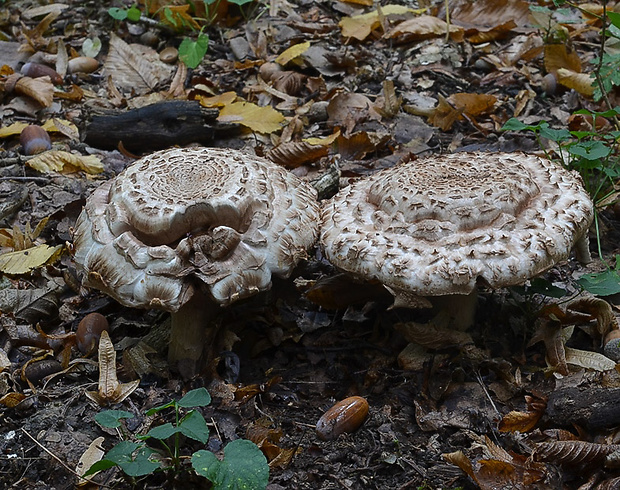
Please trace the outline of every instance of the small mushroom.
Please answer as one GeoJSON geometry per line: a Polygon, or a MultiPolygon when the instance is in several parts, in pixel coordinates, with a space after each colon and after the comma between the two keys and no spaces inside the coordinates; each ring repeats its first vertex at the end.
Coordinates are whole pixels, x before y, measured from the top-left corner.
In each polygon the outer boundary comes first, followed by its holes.
{"type": "Polygon", "coordinates": [[[522,284],[568,256],[574,247],[579,260],[586,262],[590,260],[586,233],[593,218],[593,205],[578,174],[567,170],[545,159],[521,153],[458,153],[425,158],[379,172],[367,179],[357,181],[343,189],[322,207],[321,244],[328,259],[337,267],[362,278],[380,281],[395,297],[395,306],[430,307],[429,296],[452,303],[460,298],[459,312],[453,318],[454,326],[465,327],[473,320],[476,285],[481,284],[494,288],[522,284]]]}
{"type": "Polygon", "coordinates": [[[203,351],[213,333],[206,328],[213,316],[215,305],[226,305],[270,288],[272,274],[286,278],[317,239],[319,208],[313,188],[274,163],[239,151],[226,149],[194,148],[165,150],[143,157],[116,177],[100,186],[88,199],[74,229],[74,259],[84,285],[101,290],[126,306],[141,308],[158,308],[172,312],[172,327],[168,361],[186,377],[193,376],[204,364],[203,351]]]}

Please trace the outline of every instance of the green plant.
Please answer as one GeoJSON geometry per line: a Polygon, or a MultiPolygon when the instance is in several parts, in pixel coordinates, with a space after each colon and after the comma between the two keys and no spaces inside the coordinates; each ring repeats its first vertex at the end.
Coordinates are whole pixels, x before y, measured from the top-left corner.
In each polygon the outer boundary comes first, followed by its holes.
{"type": "MultiPolygon", "coordinates": [[[[121,420],[134,417],[132,413],[120,410],[107,410],[96,414],[95,419],[101,426],[118,429],[124,439],[107,452],[103,459],[92,465],[84,477],[112,467],[118,467],[131,479],[163,471],[177,473],[183,470],[183,464],[189,457],[181,455],[181,435],[206,445],[209,438],[209,430],[205,420],[201,413],[193,408],[207,406],[212,401],[207,389],[199,388],[189,392],[179,400],[170,402],[147,411],[145,415],[152,416],[170,408],[174,409],[175,423],[166,423],[152,428],[146,434],[137,436],[137,441],[129,440],[121,420]],[[146,445],[149,439],[157,440],[164,450],[158,450],[146,445]],[[191,408],[188,412],[182,415],[182,410],[191,408]]],[[[248,488],[257,489],[265,488],[268,482],[269,470],[265,456],[255,444],[247,440],[234,440],[224,448],[224,459],[220,461],[213,453],[205,450],[198,450],[191,457],[191,465],[195,472],[211,481],[215,490],[248,488]]]]}

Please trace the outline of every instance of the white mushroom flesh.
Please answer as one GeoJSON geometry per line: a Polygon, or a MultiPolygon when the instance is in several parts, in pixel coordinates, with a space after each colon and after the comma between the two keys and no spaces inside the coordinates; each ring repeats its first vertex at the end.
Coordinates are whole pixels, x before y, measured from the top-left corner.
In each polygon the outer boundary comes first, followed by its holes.
{"type": "Polygon", "coordinates": [[[197,279],[205,283],[217,303],[226,304],[270,287],[272,273],[286,278],[318,236],[319,208],[313,188],[282,168],[262,158],[234,150],[195,148],[165,150],[142,158],[112,180],[99,187],[90,197],[76,224],[74,234],[74,260],[84,279],[84,284],[102,290],[123,304],[134,307],[158,307],[174,312],[190,299],[197,279]]]}
{"type": "Polygon", "coordinates": [[[572,246],[586,234],[593,217],[593,206],[579,175],[537,156],[518,153],[459,153],[425,158],[380,172],[367,179],[360,180],[343,189],[322,207],[321,243],[327,258],[337,267],[365,278],[377,280],[397,291],[405,291],[424,296],[471,293],[479,282],[498,287],[520,284],[569,256],[572,246]]]}

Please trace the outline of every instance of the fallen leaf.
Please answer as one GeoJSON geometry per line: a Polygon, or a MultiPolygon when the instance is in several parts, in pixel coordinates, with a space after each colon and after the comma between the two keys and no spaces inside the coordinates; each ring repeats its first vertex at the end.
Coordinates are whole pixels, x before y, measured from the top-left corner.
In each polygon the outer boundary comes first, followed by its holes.
{"type": "Polygon", "coordinates": [[[304,53],[310,48],[311,44],[310,42],[304,42],[302,43],[296,44],[290,47],[281,53],[275,60],[275,62],[283,66],[294,60],[300,56],[304,53]]]}
{"type": "Polygon", "coordinates": [[[12,408],[16,406],[23,401],[27,397],[24,394],[15,392],[10,392],[0,398],[0,404],[6,406],[4,407],[12,408]]]}
{"type": "Polygon", "coordinates": [[[223,107],[232,104],[237,99],[237,95],[234,91],[230,91],[217,95],[208,97],[204,96],[198,96],[198,100],[202,106],[211,108],[214,107],[223,107]]]}
{"type": "Polygon", "coordinates": [[[556,73],[558,82],[567,87],[575,90],[582,95],[589,97],[594,94],[594,88],[593,84],[594,80],[589,74],[575,72],[564,68],[559,68],[556,73]]]}
{"type": "Polygon", "coordinates": [[[464,28],[452,24],[448,26],[446,22],[436,17],[427,15],[423,15],[405,21],[397,25],[384,34],[384,38],[393,39],[399,43],[408,43],[431,38],[444,36],[449,31],[450,38],[456,42],[462,42],[464,37],[464,28]]]}
{"type": "MultiPolygon", "coordinates": [[[[89,484],[89,479],[81,478],[91,466],[102,459],[105,453],[103,447],[104,437],[99,437],[92,441],[92,442],[80,458],[76,466],[75,471],[78,476],[77,486],[81,487],[89,484]]],[[[91,480],[99,472],[90,475],[91,480]]]]}
{"type": "Polygon", "coordinates": [[[32,270],[54,262],[59,258],[64,249],[64,245],[59,245],[55,247],[43,244],[29,249],[11,252],[0,255],[0,271],[12,275],[24,274],[32,271],[32,270]]]}
{"type": "Polygon", "coordinates": [[[269,134],[282,129],[282,123],[285,119],[281,113],[269,106],[262,107],[248,102],[235,102],[223,107],[217,119],[219,122],[238,123],[256,132],[269,134]]]}
{"type": "Polygon", "coordinates": [[[602,354],[595,352],[576,349],[568,347],[565,347],[565,351],[566,363],[569,364],[601,372],[615,369],[616,365],[615,361],[612,360],[602,354]]]}
{"type": "Polygon", "coordinates": [[[379,27],[381,24],[380,16],[386,17],[400,15],[416,13],[423,13],[425,9],[416,10],[400,5],[395,5],[392,4],[381,7],[381,13],[377,10],[365,14],[348,17],[343,18],[339,23],[343,37],[352,37],[361,41],[370,35],[371,31],[379,27]]]}
{"type": "Polygon", "coordinates": [[[280,144],[267,152],[266,157],[272,161],[287,168],[295,168],[308,163],[314,162],[327,155],[330,147],[322,145],[313,145],[304,141],[297,141],[280,144]]]}
{"type": "Polygon", "coordinates": [[[59,150],[49,150],[26,161],[28,166],[42,173],[58,172],[71,173],[82,170],[90,174],[97,174],[103,172],[103,165],[99,157],[93,155],[85,156],[71,153],[59,150]]]}

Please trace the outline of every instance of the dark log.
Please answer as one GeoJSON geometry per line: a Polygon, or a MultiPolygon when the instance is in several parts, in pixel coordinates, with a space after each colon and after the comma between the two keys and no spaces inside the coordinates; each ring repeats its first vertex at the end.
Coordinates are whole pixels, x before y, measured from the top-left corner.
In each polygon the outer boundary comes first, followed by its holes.
{"type": "Polygon", "coordinates": [[[550,394],[545,414],[548,420],[555,425],[565,426],[575,424],[591,429],[600,429],[614,427],[620,425],[620,388],[603,388],[587,387],[581,388],[571,387],[555,390],[550,394]]]}
{"type": "Polygon", "coordinates": [[[218,110],[205,108],[195,101],[174,100],[162,102],[116,114],[94,115],[86,127],[84,140],[86,144],[96,148],[110,150],[118,148],[120,143],[130,152],[140,154],[146,153],[176,145],[183,146],[191,143],[210,144],[216,136],[225,137],[235,134],[237,126],[217,123],[218,110]]]}

